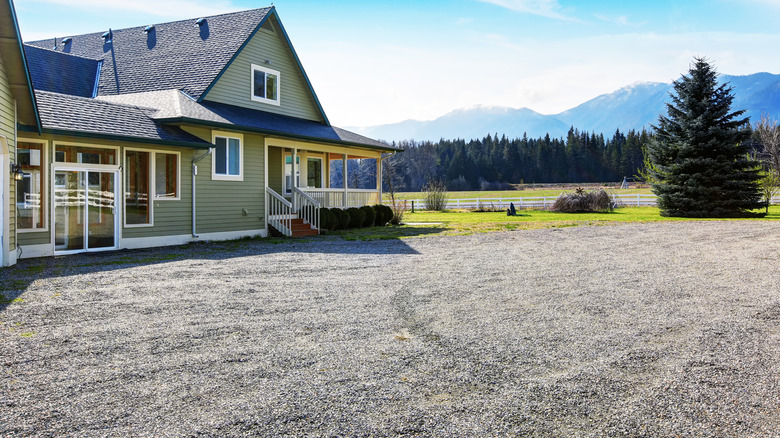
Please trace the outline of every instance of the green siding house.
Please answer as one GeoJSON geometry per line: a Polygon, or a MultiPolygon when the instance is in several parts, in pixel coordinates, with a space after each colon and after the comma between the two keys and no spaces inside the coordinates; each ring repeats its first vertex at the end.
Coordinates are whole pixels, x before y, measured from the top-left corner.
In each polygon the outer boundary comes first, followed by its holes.
{"type": "MultiPolygon", "coordinates": [[[[17,160],[23,175],[18,186],[4,184],[5,225],[15,228],[4,247],[25,257],[179,244],[193,241],[267,235],[271,227],[286,235],[295,235],[302,221],[308,233],[319,231],[317,208],[358,206],[381,202],[381,159],[399,149],[331,125],[316,95],[274,7],[208,17],[31,42],[22,45],[16,31],[16,56],[6,63],[29,66],[27,100],[37,107],[36,117],[14,118],[7,85],[0,84],[0,138],[4,138],[4,160],[17,160]],[[359,187],[347,181],[348,169],[357,164],[377,171],[359,187]]],[[[12,16],[10,1],[3,17],[12,16]]]]}
{"type": "Polygon", "coordinates": [[[24,182],[19,165],[19,157],[16,152],[17,138],[17,124],[23,123],[36,133],[40,133],[40,126],[36,104],[21,38],[13,5],[10,0],[0,0],[0,267],[15,264],[18,255],[17,234],[16,187],[24,182]],[[15,178],[22,178],[19,182],[15,178]]]}

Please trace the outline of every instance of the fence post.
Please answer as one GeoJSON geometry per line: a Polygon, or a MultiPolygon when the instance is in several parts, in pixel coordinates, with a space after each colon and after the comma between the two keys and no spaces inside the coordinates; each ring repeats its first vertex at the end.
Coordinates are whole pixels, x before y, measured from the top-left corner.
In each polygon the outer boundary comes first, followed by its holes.
{"type": "Polygon", "coordinates": [[[411,202],[411,213],[414,213],[415,211],[415,202],[413,199],[411,202]]]}

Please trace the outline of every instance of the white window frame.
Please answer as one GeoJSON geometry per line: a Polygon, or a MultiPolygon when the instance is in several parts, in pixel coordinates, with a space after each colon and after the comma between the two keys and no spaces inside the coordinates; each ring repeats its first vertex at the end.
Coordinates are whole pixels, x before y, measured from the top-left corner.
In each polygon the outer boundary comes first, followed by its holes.
{"type": "Polygon", "coordinates": [[[135,228],[154,227],[154,203],[155,199],[154,188],[155,179],[154,170],[154,152],[150,150],[141,148],[124,148],[123,152],[122,171],[120,177],[121,182],[122,220],[122,224],[124,228],[135,228]],[[149,181],[151,198],[147,201],[149,204],[149,223],[141,224],[128,224],[126,220],[127,219],[125,197],[125,173],[129,171],[129,167],[127,164],[127,158],[126,156],[128,151],[148,153],[150,157],[149,170],[149,181]]]}
{"type": "Polygon", "coordinates": [[[152,166],[153,172],[152,176],[153,188],[153,196],[155,201],[177,201],[181,199],[181,157],[180,152],[158,150],[153,151],[152,166]],[[161,196],[156,193],[157,185],[156,176],[156,158],[157,154],[161,154],[176,155],[177,164],[176,181],[176,190],[177,192],[175,197],[161,196]]]}
{"type": "MultiPolygon", "coordinates": [[[[212,153],[211,160],[212,170],[211,179],[218,181],[243,181],[244,169],[244,138],[242,134],[219,131],[212,131],[212,144],[216,145],[216,138],[225,138],[226,140],[235,139],[239,140],[239,175],[219,174],[216,173],[216,158],[215,160],[216,147],[212,153]]],[[[228,140],[225,144],[229,144],[228,140]]],[[[229,156],[225,158],[229,160],[229,156]]],[[[227,147],[226,151],[230,149],[227,147]]],[[[228,163],[228,169],[229,167],[229,161],[228,163]]]]}
{"type": "MultiPolygon", "coordinates": [[[[15,150],[19,148],[20,143],[32,143],[41,145],[41,190],[43,191],[45,187],[46,198],[52,199],[51,187],[52,187],[48,171],[49,167],[49,142],[45,140],[39,140],[22,138],[18,138],[15,145],[15,150]]],[[[43,232],[49,231],[49,221],[50,213],[47,207],[50,203],[45,199],[41,199],[41,202],[44,207],[42,228],[22,228],[16,227],[16,232],[20,234],[28,233],[43,232]]],[[[15,204],[16,201],[18,188],[14,185],[15,189],[11,196],[15,204]]],[[[18,152],[15,156],[14,163],[18,163],[18,152]]],[[[19,213],[15,211],[17,216],[19,213]]]]}
{"type": "Polygon", "coordinates": [[[320,161],[320,188],[325,188],[325,161],[323,156],[317,155],[307,155],[306,160],[306,184],[307,188],[318,188],[316,187],[312,187],[308,186],[308,176],[309,168],[308,170],[310,160],[315,160],[320,161]]]}
{"type": "MultiPolygon", "coordinates": [[[[282,174],[283,196],[286,196],[292,194],[292,188],[294,187],[295,181],[293,181],[291,176],[291,185],[288,186],[287,182],[286,167],[286,157],[292,157],[292,152],[282,152],[282,158],[281,162],[282,166],[282,174]]],[[[300,179],[301,169],[300,162],[303,161],[300,154],[296,154],[297,166],[294,167],[297,172],[296,177],[297,177],[298,187],[300,187],[300,179]]]]}
{"type": "MultiPolygon", "coordinates": [[[[281,99],[281,77],[279,71],[255,64],[251,64],[250,77],[250,97],[252,101],[264,103],[279,106],[281,99]],[[261,71],[267,74],[271,74],[276,76],[276,99],[272,99],[259,97],[254,94],[255,84],[255,70],[261,71]]],[[[264,81],[263,86],[265,90],[266,84],[264,81]]],[[[265,94],[267,97],[267,91],[265,94]]]]}

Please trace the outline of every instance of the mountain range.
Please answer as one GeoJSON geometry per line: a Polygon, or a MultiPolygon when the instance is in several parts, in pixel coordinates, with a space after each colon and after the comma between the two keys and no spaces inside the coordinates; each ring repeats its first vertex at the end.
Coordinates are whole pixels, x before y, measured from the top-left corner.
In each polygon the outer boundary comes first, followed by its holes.
{"type": "MultiPolygon", "coordinates": [[[[461,138],[465,139],[482,138],[488,134],[505,135],[510,138],[519,138],[525,134],[534,139],[548,134],[552,137],[565,137],[571,126],[581,131],[600,133],[610,137],[618,128],[622,132],[647,128],[657,123],[659,114],[666,115],[665,103],[669,101],[673,87],[671,83],[635,83],[608,94],[604,94],[558,114],[544,115],[527,108],[483,106],[455,110],[431,121],[408,120],[397,123],[367,127],[353,127],[349,129],[369,137],[387,141],[414,140],[418,141],[461,138]]],[[[722,75],[718,78],[720,83],[728,82],[733,89],[734,99],[731,110],[744,109],[754,124],[764,113],[777,120],[780,115],[780,75],[765,73],[756,73],[743,76],[722,75]]]]}

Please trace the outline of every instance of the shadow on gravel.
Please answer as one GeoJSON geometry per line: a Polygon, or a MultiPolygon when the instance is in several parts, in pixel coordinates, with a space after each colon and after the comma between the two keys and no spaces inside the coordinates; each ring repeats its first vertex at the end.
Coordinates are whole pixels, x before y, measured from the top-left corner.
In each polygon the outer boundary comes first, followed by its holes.
{"type": "MultiPolygon", "coordinates": [[[[258,238],[216,242],[197,242],[184,245],[142,249],[109,251],[62,256],[19,260],[15,266],[0,268],[0,311],[4,310],[10,303],[23,300],[22,296],[29,285],[37,279],[68,276],[107,271],[186,260],[227,260],[232,258],[258,256],[288,252],[293,253],[348,254],[373,255],[394,254],[419,254],[396,235],[376,231],[364,234],[326,235],[307,238],[258,238]]],[[[442,229],[432,228],[421,228],[417,231],[406,229],[402,236],[409,236],[438,233],[442,229]]]]}

